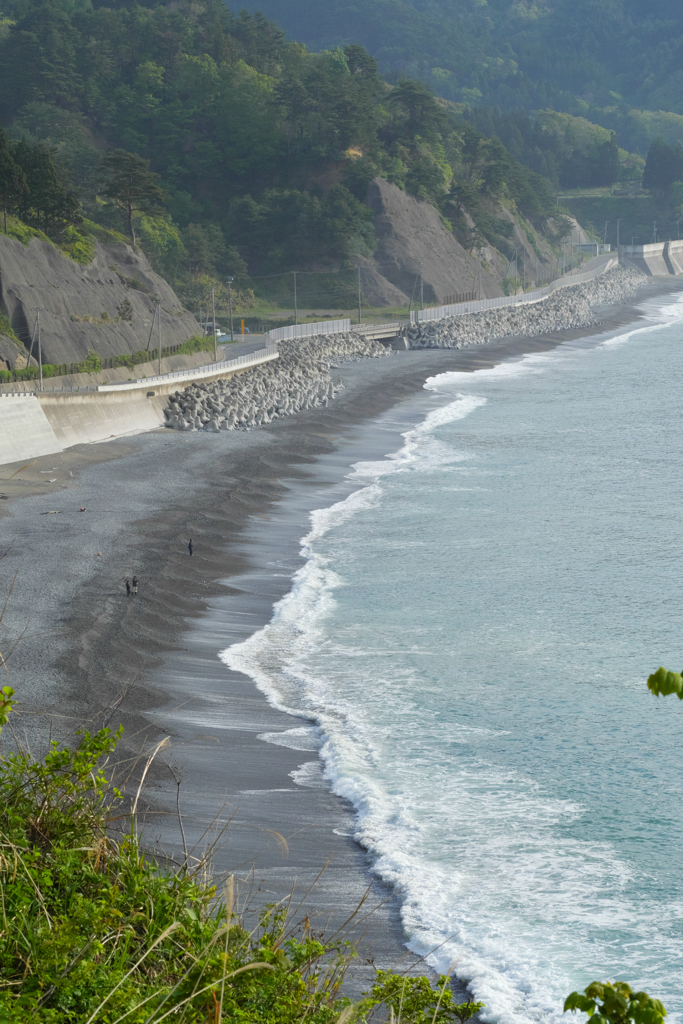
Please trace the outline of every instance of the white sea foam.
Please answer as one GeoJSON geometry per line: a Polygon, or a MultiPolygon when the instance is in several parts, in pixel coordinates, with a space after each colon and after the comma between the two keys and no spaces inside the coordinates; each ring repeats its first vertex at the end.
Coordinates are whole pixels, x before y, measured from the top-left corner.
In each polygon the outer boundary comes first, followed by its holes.
{"type": "Polygon", "coordinates": [[[319,731],[316,727],[312,726],[303,727],[285,730],[281,732],[268,732],[257,735],[258,739],[271,744],[301,751],[315,751],[319,750],[322,742],[319,731]]]}
{"type": "MultiPolygon", "coordinates": [[[[474,477],[497,472],[475,459],[452,425],[494,404],[499,388],[564,364],[576,368],[590,348],[535,355],[474,373],[446,373],[430,378],[425,387],[451,398],[404,435],[404,447],[383,461],[356,463],[349,478],[358,488],[346,500],[311,514],[311,528],[301,545],[306,561],[266,627],[221,655],[228,666],[248,673],[273,703],[314,723],[261,738],[291,746],[322,742],[322,761],[306,761],[290,774],[297,785],[329,785],[356,808],[354,838],[372,853],[376,872],[401,893],[403,923],[412,948],[440,971],[452,969],[486,1005],[485,1019],[506,1024],[560,1022],[563,997],[583,978],[621,976],[649,988],[652,975],[667,999],[660,966],[674,959],[683,900],[673,895],[663,905],[640,867],[618,853],[610,839],[619,818],[609,805],[595,820],[583,799],[601,743],[588,744],[585,777],[572,799],[553,795],[552,761],[614,714],[608,701],[551,748],[552,725],[540,714],[520,765],[506,764],[507,751],[517,749],[527,727],[524,700],[514,703],[522,665],[533,701],[544,707],[546,683],[562,673],[562,688],[578,676],[576,687],[546,712],[574,723],[592,679],[614,690],[613,649],[603,654],[589,677],[571,664],[585,647],[589,663],[596,645],[592,624],[601,615],[600,600],[589,605],[594,579],[589,571],[575,579],[574,550],[565,564],[547,566],[551,590],[538,595],[533,620],[521,618],[525,628],[505,627],[527,598],[501,575],[501,610],[476,605],[477,587],[486,588],[486,547],[468,561],[467,547],[458,548],[464,579],[445,584],[438,553],[425,565],[420,556],[421,537],[395,536],[395,516],[426,487],[471,517],[467,501],[491,502],[498,486],[446,487],[434,481],[471,465],[474,477]],[[435,602],[425,619],[411,602],[413,577],[434,578],[433,588],[452,609],[453,621],[433,623],[435,602]],[[588,632],[571,643],[553,623],[537,625],[556,589],[564,589],[564,620],[589,620],[588,632]],[[405,572],[395,591],[384,591],[371,577],[384,571],[386,560],[357,565],[404,541],[405,572]],[[481,648],[495,661],[503,649],[504,686],[475,661],[463,667],[464,652],[481,648]],[[483,725],[476,714],[496,684],[497,701],[510,704],[508,713],[483,725]],[[353,558],[355,545],[368,533],[378,540],[353,558]],[[357,614],[350,619],[348,595],[359,585],[357,614]],[[532,758],[543,748],[550,752],[539,773],[532,758]],[[377,615],[376,604],[385,600],[387,616],[377,615]],[[471,604],[467,619],[458,605],[471,604]],[[477,698],[466,704],[470,686],[477,698]],[[364,609],[374,628],[363,622],[364,609]]],[[[623,358],[623,343],[681,320],[683,304],[675,302],[663,320],[606,340],[610,364],[623,358]]],[[[509,545],[519,544],[523,520],[518,507],[498,515],[501,529],[512,523],[509,545]]],[[[478,543],[476,528],[460,539],[460,520],[450,518],[448,544],[478,543]]],[[[627,758],[608,767],[605,788],[638,756],[631,749],[627,758]]],[[[613,542],[612,520],[599,538],[595,562],[613,542]]],[[[552,459],[526,485],[549,487],[552,459]]],[[[617,640],[623,647],[633,626],[631,617],[617,640]]],[[[652,771],[654,753],[646,740],[647,771],[652,771]]],[[[531,532],[548,520],[543,512],[531,532]]],[[[561,503],[553,514],[567,515],[561,503]]]]}
{"type": "Polygon", "coordinates": [[[290,772],[289,775],[297,785],[309,788],[326,788],[326,783],[324,777],[322,765],[320,761],[310,761],[302,764],[296,769],[290,772]]]}

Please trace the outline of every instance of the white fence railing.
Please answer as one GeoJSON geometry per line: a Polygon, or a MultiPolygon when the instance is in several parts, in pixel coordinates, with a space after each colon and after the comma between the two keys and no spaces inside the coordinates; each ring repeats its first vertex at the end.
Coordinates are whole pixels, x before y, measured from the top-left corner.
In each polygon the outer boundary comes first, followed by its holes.
{"type": "Polygon", "coordinates": [[[323,335],[347,332],[352,328],[350,318],[323,322],[295,325],[273,329],[267,335],[271,341],[277,342],[316,335],[323,335]]]}
{"type": "Polygon", "coordinates": [[[411,313],[411,323],[442,319],[447,317],[476,312],[502,306],[513,306],[540,301],[546,298],[555,291],[562,288],[574,286],[591,280],[617,265],[619,257],[607,258],[600,266],[584,273],[570,274],[551,282],[548,286],[525,293],[512,296],[504,296],[488,299],[477,300],[451,305],[435,307],[411,313]]]}
{"type": "MultiPolygon", "coordinates": [[[[58,388],[44,386],[40,389],[38,380],[31,381],[33,388],[27,391],[24,383],[24,391],[17,391],[16,395],[33,395],[61,393],[96,392],[109,392],[139,389],[153,383],[158,384],[171,383],[181,379],[206,377],[233,367],[254,365],[280,357],[276,345],[270,345],[234,358],[183,370],[174,371],[152,377],[145,377],[130,381],[93,385],[71,385],[58,388]]],[[[10,392],[0,392],[0,398],[14,396],[14,390],[10,392]]]]}
{"type": "Polygon", "coordinates": [[[278,358],[279,354],[276,345],[270,345],[250,353],[243,354],[235,358],[209,364],[191,369],[179,370],[153,377],[142,378],[135,381],[116,384],[104,384],[97,387],[97,391],[116,391],[137,389],[152,384],[161,384],[170,383],[176,380],[190,377],[195,378],[212,375],[223,370],[244,365],[258,364],[264,360],[278,358]]]}

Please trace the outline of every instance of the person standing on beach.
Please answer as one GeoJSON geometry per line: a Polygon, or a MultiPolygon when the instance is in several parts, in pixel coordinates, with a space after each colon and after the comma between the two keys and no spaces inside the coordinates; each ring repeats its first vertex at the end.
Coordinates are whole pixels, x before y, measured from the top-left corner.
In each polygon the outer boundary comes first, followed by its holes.
{"type": "Polygon", "coordinates": [[[125,583],[125,584],[127,592],[127,596],[131,596],[131,587],[130,580],[126,578],[125,583]]]}
{"type": "Polygon", "coordinates": [[[137,595],[138,591],[138,580],[137,576],[134,576],[132,580],[132,591],[133,595],[137,595]]]}
{"type": "Polygon", "coordinates": [[[189,554],[191,557],[193,553],[193,542],[191,538],[188,544],[189,554]]]}

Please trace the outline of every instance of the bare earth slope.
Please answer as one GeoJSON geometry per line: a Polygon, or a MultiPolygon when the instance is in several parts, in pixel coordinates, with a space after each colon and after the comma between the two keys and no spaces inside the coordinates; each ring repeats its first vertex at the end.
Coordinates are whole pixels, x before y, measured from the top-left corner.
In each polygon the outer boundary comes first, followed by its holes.
{"type": "MultiPolygon", "coordinates": [[[[425,304],[441,304],[451,296],[479,289],[479,265],[477,259],[468,253],[442,222],[438,212],[430,203],[416,199],[379,176],[370,183],[365,201],[373,211],[377,247],[372,259],[365,262],[361,272],[364,296],[371,305],[400,305],[413,295],[413,302],[419,299],[419,276],[421,265],[425,304]]],[[[491,247],[485,247],[481,255],[491,266],[492,273],[481,270],[482,297],[495,297],[503,294],[499,281],[504,271],[499,254],[491,247]]]]}
{"type": "MultiPolygon", "coordinates": [[[[167,347],[181,343],[201,331],[193,316],[183,309],[175,293],[165,281],[153,272],[145,256],[127,244],[95,243],[95,257],[89,265],[83,266],[64,256],[49,243],[33,239],[28,246],[8,237],[0,237],[0,311],[6,315],[24,347],[20,349],[9,339],[0,334],[0,368],[13,368],[18,355],[24,366],[37,308],[41,308],[41,337],[43,362],[59,364],[82,361],[92,349],[103,357],[131,353],[147,348],[157,298],[161,300],[161,345],[167,347]],[[119,309],[126,298],[132,308],[132,322],[120,319],[119,309]]],[[[155,326],[152,348],[157,344],[157,330],[155,326]]]]}

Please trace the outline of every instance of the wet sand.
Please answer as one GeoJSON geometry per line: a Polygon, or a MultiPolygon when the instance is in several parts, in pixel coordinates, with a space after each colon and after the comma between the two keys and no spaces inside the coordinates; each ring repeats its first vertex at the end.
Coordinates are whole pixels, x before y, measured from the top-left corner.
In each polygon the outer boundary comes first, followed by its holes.
{"type": "MultiPolygon", "coordinates": [[[[49,736],[68,739],[76,728],[123,723],[126,732],[118,753],[126,759],[170,737],[150,771],[144,813],[145,843],[181,859],[182,843],[176,810],[177,788],[187,843],[200,849],[217,834],[216,817],[231,821],[213,860],[216,876],[229,871],[244,879],[243,890],[255,889],[254,903],[282,899],[293,885],[301,898],[324,865],[329,865],[299,912],[332,931],[350,914],[372,882],[371,905],[378,908],[356,931],[364,959],[388,967],[405,956],[398,899],[372,876],[364,851],[354,842],[352,809],[324,786],[314,749],[294,749],[299,741],[285,734],[303,723],[271,707],[249,679],[224,667],[217,652],[253,633],[270,619],[273,603],[289,591],[292,575],[301,564],[298,540],[307,532],[309,511],[342,499],[350,489],[344,478],[353,461],[379,459],[402,446],[400,435],[442,399],[422,388],[426,377],[448,370],[473,371],[519,355],[637,323],[639,309],[626,305],[604,312],[597,328],[534,339],[509,339],[473,350],[404,352],[345,366],[334,372],[347,387],[327,409],[313,410],[246,432],[184,434],[161,430],[96,446],[79,446],[26,467],[5,465],[0,472],[0,552],[0,596],[3,601],[16,572],[17,580],[0,634],[4,655],[12,647],[6,638],[25,633],[9,661],[10,680],[22,702],[14,734],[39,752],[49,736]],[[141,579],[138,598],[127,598],[123,581],[135,573],[141,579]],[[290,775],[304,764],[306,785],[297,784],[290,775]]],[[[683,281],[650,281],[640,298],[683,288],[683,281]]],[[[372,980],[372,967],[366,962],[355,969],[354,992],[372,980]]]]}

